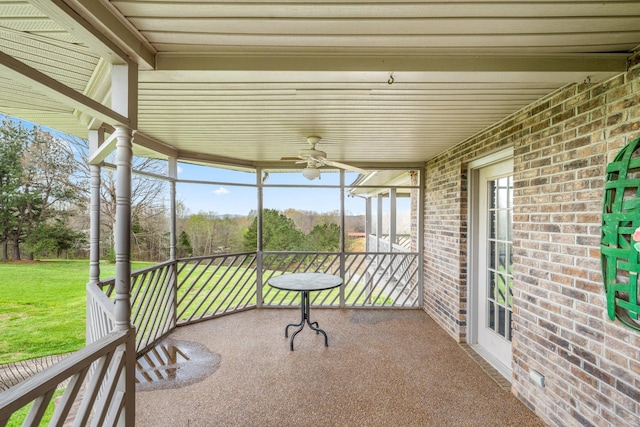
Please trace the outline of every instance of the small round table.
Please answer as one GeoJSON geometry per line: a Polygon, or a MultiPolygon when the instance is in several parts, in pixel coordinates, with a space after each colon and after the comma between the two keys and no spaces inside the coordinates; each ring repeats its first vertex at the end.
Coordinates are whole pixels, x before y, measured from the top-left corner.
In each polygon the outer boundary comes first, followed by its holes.
{"type": "Polygon", "coordinates": [[[317,322],[310,322],[310,303],[309,292],[332,289],[340,286],[343,282],[342,278],[330,274],[318,273],[288,273],[268,279],[268,284],[273,287],[281,290],[290,291],[296,291],[301,293],[301,319],[300,323],[287,325],[285,329],[285,337],[288,337],[288,328],[292,326],[300,327],[291,335],[290,342],[290,351],[294,350],[293,342],[296,335],[304,328],[305,322],[313,330],[324,335],[325,341],[325,346],[328,346],[328,337],[324,330],[320,329],[317,322]]]}

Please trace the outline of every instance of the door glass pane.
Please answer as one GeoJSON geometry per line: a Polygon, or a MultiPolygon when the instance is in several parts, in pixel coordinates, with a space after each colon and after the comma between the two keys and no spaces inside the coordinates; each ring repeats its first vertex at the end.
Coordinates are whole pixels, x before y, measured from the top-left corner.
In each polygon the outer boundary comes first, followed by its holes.
{"type": "Polygon", "coordinates": [[[492,241],[489,241],[488,246],[488,264],[489,268],[496,270],[497,263],[496,242],[492,241]]]}
{"type": "Polygon", "coordinates": [[[489,221],[489,226],[488,235],[492,238],[496,236],[497,234],[498,222],[497,224],[498,218],[494,209],[488,213],[489,221]]]}
{"type": "Polygon", "coordinates": [[[511,339],[512,282],[512,270],[511,266],[512,252],[512,218],[513,180],[511,176],[504,176],[488,181],[488,207],[487,248],[488,290],[486,308],[487,306],[487,327],[493,330],[507,340],[511,339]]]}
{"type": "Polygon", "coordinates": [[[487,327],[492,330],[495,330],[495,310],[494,303],[491,301],[487,301],[488,312],[487,315],[487,327]]]}
{"type": "Polygon", "coordinates": [[[489,299],[495,299],[496,291],[495,273],[493,271],[489,271],[488,284],[489,287],[487,295],[489,299]]]}
{"type": "Polygon", "coordinates": [[[498,306],[498,329],[497,331],[499,335],[504,336],[505,336],[506,315],[506,311],[504,307],[502,306],[498,306]]]}
{"type": "Polygon", "coordinates": [[[495,209],[496,207],[496,199],[495,201],[496,193],[495,188],[496,182],[494,181],[489,181],[488,183],[488,187],[489,203],[489,209],[495,209]]]}
{"type": "Polygon", "coordinates": [[[497,235],[498,240],[506,240],[510,237],[508,236],[509,218],[509,214],[508,210],[504,209],[495,214],[494,215],[498,218],[497,235]]]}
{"type": "Polygon", "coordinates": [[[498,179],[497,184],[498,192],[497,196],[498,204],[497,208],[501,210],[508,208],[509,192],[509,180],[506,176],[502,178],[498,179]]]}

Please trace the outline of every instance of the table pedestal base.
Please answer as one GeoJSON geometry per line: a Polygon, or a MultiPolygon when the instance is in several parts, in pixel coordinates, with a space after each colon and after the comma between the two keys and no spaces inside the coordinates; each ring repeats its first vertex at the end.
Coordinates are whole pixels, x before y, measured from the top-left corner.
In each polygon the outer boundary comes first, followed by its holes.
{"type": "Polygon", "coordinates": [[[318,322],[310,322],[310,299],[308,291],[302,291],[301,294],[302,301],[301,302],[301,322],[296,324],[290,324],[286,326],[285,331],[285,338],[289,336],[288,333],[288,328],[292,326],[296,326],[300,328],[294,331],[290,338],[290,351],[294,351],[294,344],[293,344],[295,336],[303,329],[306,323],[312,330],[316,331],[316,334],[322,333],[324,335],[325,345],[328,348],[328,339],[327,334],[323,330],[319,328],[318,322]]]}

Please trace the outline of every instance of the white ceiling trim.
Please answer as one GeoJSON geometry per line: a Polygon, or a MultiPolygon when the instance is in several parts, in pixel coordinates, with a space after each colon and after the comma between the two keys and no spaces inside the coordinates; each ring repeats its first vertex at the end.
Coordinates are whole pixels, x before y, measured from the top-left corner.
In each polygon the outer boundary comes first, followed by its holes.
{"type": "Polygon", "coordinates": [[[231,70],[256,71],[293,71],[297,72],[308,71],[318,72],[341,71],[354,71],[373,72],[377,71],[398,72],[471,72],[475,73],[492,72],[575,72],[588,73],[625,71],[628,54],[589,54],[555,55],[511,55],[507,56],[491,55],[430,56],[422,55],[403,56],[333,55],[288,55],[284,56],[272,55],[261,55],[246,56],[190,54],[172,53],[157,54],[156,71],[179,70],[190,70],[195,71],[214,70],[227,71],[231,70]]]}
{"type": "Polygon", "coordinates": [[[3,76],[7,76],[16,82],[21,83],[34,89],[35,91],[83,112],[108,123],[129,126],[129,119],[115,112],[101,104],[35,69],[0,51],[0,68],[3,76]]]}

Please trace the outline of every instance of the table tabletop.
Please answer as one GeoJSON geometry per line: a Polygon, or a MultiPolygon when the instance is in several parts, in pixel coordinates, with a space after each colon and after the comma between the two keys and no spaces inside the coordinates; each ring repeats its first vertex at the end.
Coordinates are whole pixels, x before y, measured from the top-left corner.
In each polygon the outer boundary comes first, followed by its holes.
{"type": "Polygon", "coordinates": [[[317,291],[331,289],[340,286],[343,282],[342,278],[334,275],[322,273],[287,273],[279,276],[271,277],[268,281],[269,285],[277,289],[293,291],[317,291]]]}

